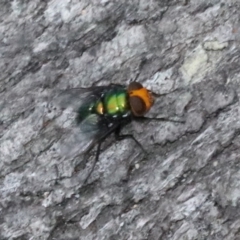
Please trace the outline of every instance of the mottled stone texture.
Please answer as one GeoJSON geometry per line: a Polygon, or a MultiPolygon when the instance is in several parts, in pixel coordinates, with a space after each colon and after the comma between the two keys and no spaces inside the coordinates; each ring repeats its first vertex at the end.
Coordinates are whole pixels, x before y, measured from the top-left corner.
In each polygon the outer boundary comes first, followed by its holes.
{"type": "Polygon", "coordinates": [[[239,104],[240,84],[240,25],[239,21],[240,3],[236,0],[150,0],[121,0],[117,1],[101,0],[12,0],[0,0],[0,206],[0,239],[43,240],[182,240],[231,240],[240,239],[240,109],[239,104]],[[52,99],[60,89],[115,83],[127,84],[134,79],[164,96],[159,97],[149,116],[163,116],[186,119],[186,123],[159,122],[135,123],[126,127],[124,132],[132,132],[149,153],[146,157],[132,140],[126,140],[115,143],[111,137],[103,148],[99,161],[87,184],[82,183],[93,163],[94,151],[90,155],[87,164],[82,163],[84,147],[74,125],[74,113],[69,109],[62,111],[52,99]],[[78,172],[73,168],[80,162],[78,172]]]}

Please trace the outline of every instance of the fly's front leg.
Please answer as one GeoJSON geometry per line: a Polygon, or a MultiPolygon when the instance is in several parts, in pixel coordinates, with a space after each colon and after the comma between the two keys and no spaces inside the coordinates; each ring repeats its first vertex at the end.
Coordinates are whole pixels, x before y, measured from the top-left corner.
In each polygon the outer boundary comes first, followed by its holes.
{"type": "Polygon", "coordinates": [[[144,154],[148,154],[147,153],[139,141],[137,140],[136,139],[132,134],[121,134],[120,136],[121,128],[122,127],[118,127],[115,131],[115,138],[118,142],[119,141],[126,139],[131,139],[135,141],[135,142],[141,149],[144,153],[144,154]]]}
{"type": "Polygon", "coordinates": [[[179,123],[185,123],[185,121],[180,119],[172,119],[164,117],[155,118],[155,117],[153,118],[141,116],[140,117],[136,117],[135,120],[140,121],[149,121],[153,120],[158,121],[170,122],[179,123]]]}

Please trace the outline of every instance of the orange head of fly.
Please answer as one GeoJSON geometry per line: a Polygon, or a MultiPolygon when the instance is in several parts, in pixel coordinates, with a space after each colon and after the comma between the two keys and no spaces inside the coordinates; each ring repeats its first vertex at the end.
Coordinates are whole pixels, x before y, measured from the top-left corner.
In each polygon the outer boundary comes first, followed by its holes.
{"type": "Polygon", "coordinates": [[[129,98],[129,102],[131,109],[132,112],[134,116],[142,116],[148,112],[152,106],[154,102],[153,96],[152,95],[150,91],[143,87],[140,83],[136,82],[131,82],[128,87],[127,91],[128,91],[129,98]]]}

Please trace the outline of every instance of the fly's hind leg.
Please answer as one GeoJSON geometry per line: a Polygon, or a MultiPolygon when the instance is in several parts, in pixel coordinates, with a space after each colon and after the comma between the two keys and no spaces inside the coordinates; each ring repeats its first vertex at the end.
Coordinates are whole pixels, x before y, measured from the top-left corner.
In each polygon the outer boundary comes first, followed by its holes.
{"type": "Polygon", "coordinates": [[[131,134],[120,134],[121,128],[122,127],[118,127],[115,131],[115,138],[118,142],[119,141],[126,139],[132,139],[139,147],[144,153],[146,156],[147,152],[146,151],[138,140],[131,134]]]}
{"type": "Polygon", "coordinates": [[[82,159],[81,163],[77,164],[74,169],[75,172],[77,172],[81,169],[83,168],[83,164],[85,166],[87,161],[89,157],[89,153],[93,150],[94,146],[97,145],[97,149],[94,161],[92,166],[89,172],[84,180],[83,184],[84,186],[87,182],[87,181],[92,173],[96,164],[99,159],[100,152],[101,146],[101,142],[95,143],[97,142],[93,142],[88,148],[86,151],[85,150],[83,161],[82,159]]]}
{"type": "MultiPolygon", "coordinates": [[[[101,148],[101,142],[99,142],[97,146],[97,149],[94,161],[91,168],[86,177],[83,183],[84,186],[86,184],[94,169],[97,162],[98,162],[101,148]]],[[[84,160],[86,159],[87,155],[85,155],[84,160]]]]}
{"type": "Polygon", "coordinates": [[[113,128],[111,128],[107,130],[103,136],[101,136],[101,138],[96,141],[93,142],[89,147],[85,153],[84,160],[83,162],[86,162],[88,155],[88,153],[92,150],[95,145],[97,145],[97,149],[94,161],[92,166],[83,183],[84,186],[87,182],[94,169],[97,162],[98,162],[101,149],[101,145],[109,135],[115,131],[116,127],[113,128]]]}

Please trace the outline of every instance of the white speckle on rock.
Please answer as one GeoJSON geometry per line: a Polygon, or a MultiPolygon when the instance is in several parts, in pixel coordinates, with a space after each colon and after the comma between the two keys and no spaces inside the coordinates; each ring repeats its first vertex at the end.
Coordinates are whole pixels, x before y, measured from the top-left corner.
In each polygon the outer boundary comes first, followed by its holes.
{"type": "Polygon", "coordinates": [[[179,211],[183,213],[185,216],[189,216],[199,207],[203,204],[207,197],[207,194],[205,193],[199,193],[181,204],[180,207],[179,211]]]}
{"type": "Polygon", "coordinates": [[[50,205],[55,205],[62,202],[64,198],[65,194],[61,189],[57,189],[59,190],[56,190],[47,195],[45,199],[43,200],[42,205],[42,206],[47,207],[52,206],[50,205]]]}
{"type": "Polygon", "coordinates": [[[87,215],[85,215],[81,218],[80,225],[83,229],[86,229],[96,218],[102,210],[102,208],[106,205],[103,203],[99,203],[97,204],[93,207],[92,207],[87,215]]]}
{"type": "Polygon", "coordinates": [[[222,43],[221,43],[217,41],[208,41],[204,43],[203,46],[205,50],[221,50],[227,47],[228,47],[228,42],[222,43]]]}
{"type": "Polygon", "coordinates": [[[36,53],[43,51],[45,49],[49,46],[49,43],[45,42],[41,42],[39,43],[34,47],[33,52],[36,53]]]}
{"type": "Polygon", "coordinates": [[[8,163],[16,158],[25,152],[24,144],[26,143],[32,138],[36,135],[36,130],[33,128],[36,126],[33,126],[31,117],[28,119],[23,119],[22,121],[20,120],[13,125],[11,129],[7,132],[1,140],[0,143],[0,157],[1,155],[3,161],[8,163]]]}
{"type": "Polygon", "coordinates": [[[18,16],[20,13],[21,15],[22,9],[22,8],[18,0],[15,0],[11,2],[11,5],[13,13],[18,16]]]}
{"type": "Polygon", "coordinates": [[[208,69],[207,66],[208,56],[206,52],[202,47],[203,46],[198,46],[185,60],[181,68],[180,67],[180,72],[182,73],[184,80],[187,85],[191,83],[191,84],[195,83],[199,81],[203,78],[206,73],[208,69]]]}
{"type": "Polygon", "coordinates": [[[217,167],[218,163],[217,161],[214,161],[213,164],[214,167],[217,167]]]}
{"type": "Polygon", "coordinates": [[[197,239],[197,238],[199,234],[197,230],[190,224],[189,223],[189,222],[184,221],[183,223],[176,232],[175,232],[173,237],[171,238],[174,240],[192,240],[197,239]]]}
{"type": "Polygon", "coordinates": [[[175,82],[172,78],[173,70],[172,68],[171,68],[164,71],[158,72],[153,75],[153,77],[145,82],[146,87],[150,86],[149,87],[149,89],[158,94],[168,93],[168,92],[172,90],[173,87],[175,82]]]}
{"type": "Polygon", "coordinates": [[[89,15],[93,15],[88,13],[92,10],[90,5],[87,9],[86,10],[87,5],[89,5],[87,2],[82,1],[72,4],[70,0],[53,0],[48,3],[48,7],[46,11],[45,12],[45,16],[48,21],[51,22],[62,20],[63,22],[67,23],[74,19],[78,14],[78,16],[85,15],[89,15]]]}
{"type": "Polygon", "coordinates": [[[137,162],[135,165],[135,169],[139,169],[140,166],[137,162]]]}
{"type": "Polygon", "coordinates": [[[176,104],[176,111],[177,115],[181,115],[183,114],[186,107],[188,105],[192,98],[192,94],[189,92],[187,92],[185,93],[181,95],[180,95],[179,99],[176,104]]]}
{"type": "Polygon", "coordinates": [[[0,195],[4,196],[5,195],[9,193],[15,192],[21,185],[21,182],[22,176],[16,173],[11,173],[9,174],[5,177],[3,182],[3,186],[0,190],[0,195]]]}
{"type": "Polygon", "coordinates": [[[30,226],[29,224],[29,228],[32,230],[32,234],[33,233],[35,237],[37,237],[41,238],[41,237],[44,231],[45,232],[49,230],[49,229],[45,224],[42,219],[30,219],[32,220],[30,226]]]}

